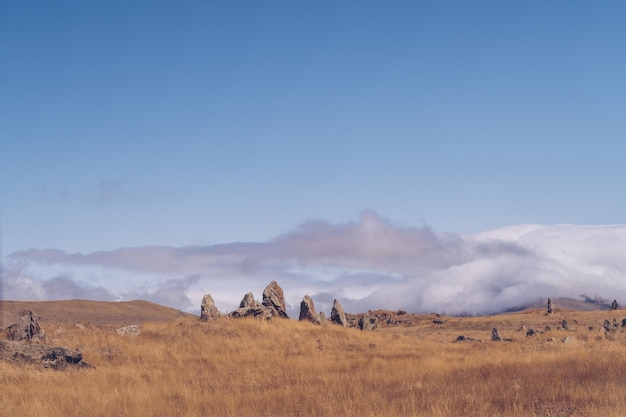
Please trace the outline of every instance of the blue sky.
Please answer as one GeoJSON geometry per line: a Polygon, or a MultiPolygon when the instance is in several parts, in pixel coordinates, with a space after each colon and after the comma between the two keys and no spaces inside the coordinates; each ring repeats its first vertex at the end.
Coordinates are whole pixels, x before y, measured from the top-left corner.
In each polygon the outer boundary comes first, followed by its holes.
{"type": "MultiPolygon", "coordinates": [[[[371,216],[386,226],[464,236],[507,226],[524,224],[623,225],[626,202],[626,26],[626,5],[620,2],[398,2],[391,4],[380,2],[58,2],[3,2],[0,6],[0,196],[5,270],[14,271],[15,254],[30,249],[52,249],[81,254],[155,245],[176,248],[192,245],[205,247],[236,242],[268,242],[297,230],[312,219],[340,229],[347,225],[364,225],[371,216]]],[[[84,285],[107,285],[112,269],[79,273],[71,263],[37,264],[38,260],[20,258],[31,267],[27,275],[41,284],[63,275],[84,285]]],[[[169,270],[170,278],[198,276],[198,282],[219,280],[203,270],[180,272],[169,270]]],[[[324,267],[316,263],[307,274],[319,273],[324,267]]],[[[136,281],[146,285],[156,277],[146,276],[136,281]]]]}

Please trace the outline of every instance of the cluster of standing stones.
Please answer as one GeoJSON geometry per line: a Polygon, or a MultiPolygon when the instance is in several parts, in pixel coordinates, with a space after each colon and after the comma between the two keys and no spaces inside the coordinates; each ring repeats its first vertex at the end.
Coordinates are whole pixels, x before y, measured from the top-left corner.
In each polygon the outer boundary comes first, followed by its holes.
{"type": "MultiPolygon", "coordinates": [[[[608,320],[604,321],[602,329],[606,337],[608,337],[612,331],[616,331],[620,327],[620,323],[614,318],[612,322],[608,320]]],[[[496,328],[492,328],[491,341],[512,341],[512,339],[502,338],[496,328]]],[[[556,310],[555,304],[551,298],[548,298],[546,307],[548,316],[554,314],[556,310]]],[[[529,337],[535,336],[542,332],[534,329],[526,329],[526,336],[529,337]]],[[[567,320],[562,320],[561,326],[557,327],[557,330],[570,330],[567,320]]],[[[613,300],[610,307],[612,311],[618,310],[619,306],[616,300],[613,300]]],[[[473,339],[461,335],[456,340],[457,342],[470,341],[473,339]]],[[[572,336],[568,336],[561,339],[564,343],[574,342],[575,340],[572,336]]],[[[621,328],[626,328],[626,318],[621,321],[621,328]]],[[[552,329],[548,325],[544,331],[551,331],[552,329]]],[[[588,330],[594,330],[594,326],[590,326],[588,330]]]]}
{"type": "MultiPolygon", "coordinates": [[[[226,315],[231,318],[241,318],[252,317],[267,320],[274,318],[288,318],[283,290],[276,282],[272,280],[263,291],[261,302],[256,301],[252,293],[245,294],[238,308],[226,315]]],[[[329,320],[333,323],[346,327],[356,327],[362,330],[374,330],[378,325],[378,318],[371,311],[358,315],[346,313],[338,301],[334,300],[329,320]]],[[[305,295],[300,305],[299,321],[306,321],[316,324],[322,324],[327,320],[323,312],[317,313],[311,296],[305,295]]],[[[221,316],[210,294],[206,294],[202,299],[200,319],[204,321],[213,320],[221,316]]]]}

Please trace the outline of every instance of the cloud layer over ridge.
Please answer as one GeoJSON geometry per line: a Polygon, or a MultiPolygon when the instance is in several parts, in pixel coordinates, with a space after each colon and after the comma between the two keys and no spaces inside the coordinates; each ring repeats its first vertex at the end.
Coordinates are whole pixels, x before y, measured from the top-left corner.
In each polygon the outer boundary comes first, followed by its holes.
{"type": "Polygon", "coordinates": [[[513,226],[468,236],[439,233],[428,227],[409,227],[396,224],[371,211],[364,211],[358,221],[340,224],[312,220],[267,242],[178,247],[149,246],[88,253],[69,253],[53,249],[29,249],[8,255],[4,273],[4,299],[57,299],[61,298],[128,299],[143,298],[186,310],[196,311],[203,294],[211,292],[220,310],[227,311],[234,309],[245,292],[252,291],[258,298],[268,281],[275,280],[283,287],[293,317],[304,294],[312,296],[319,311],[329,311],[333,298],[340,299],[347,311],[356,312],[377,308],[402,309],[413,312],[445,312],[449,314],[478,314],[493,313],[529,304],[539,298],[566,296],[578,297],[582,294],[592,297],[626,299],[626,225],[587,226],[567,225],[548,226],[532,225],[513,226]]]}

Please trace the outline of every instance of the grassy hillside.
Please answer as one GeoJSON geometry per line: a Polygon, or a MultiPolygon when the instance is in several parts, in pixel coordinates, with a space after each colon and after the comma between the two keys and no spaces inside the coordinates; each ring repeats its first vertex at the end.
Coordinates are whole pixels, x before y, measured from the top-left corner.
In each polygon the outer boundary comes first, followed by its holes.
{"type": "Polygon", "coordinates": [[[626,415],[626,332],[620,328],[606,336],[596,326],[617,312],[560,312],[561,316],[547,316],[540,310],[482,318],[443,318],[443,324],[433,324],[431,315],[415,316],[411,326],[387,328],[368,333],[327,324],[320,326],[288,320],[263,321],[222,319],[204,323],[190,317],[182,317],[173,322],[145,323],[139,337],[121,337],[108,327],[78,328],[70,323],[47,323],[48,343],[80,349],[95,369],[58,371],[0,362],[0,387],[4,413],[7,417],[54,416],[274,416],[560,416],[621,417],[626,415]],[[566,315],[572,324],[570,332],[556,329],[529,338],[521,327],[537,327],[561,321],[566,315]],[[489,333],[494,323],[511,342],[491,342],[489,333]],[[453,343],[460,333],[482,341],[453,343]],[[577,340],[567,344],[560,340],[571,335],[577,340]]]}
{"type": "Polygon", "coordinates": [[[78,323],[91,323],[98,325],[120,326],[128,324],[135,324],[150,321],[172,321],[184,314],[177,310],[147,301],[139,300],[124,302],[105,302],[85,300],[50,301],[8,301],[0,300],[0,326],[6,327],[14,323],[19,313],[25,309],[34,311],[43,322],[78,323]]]}

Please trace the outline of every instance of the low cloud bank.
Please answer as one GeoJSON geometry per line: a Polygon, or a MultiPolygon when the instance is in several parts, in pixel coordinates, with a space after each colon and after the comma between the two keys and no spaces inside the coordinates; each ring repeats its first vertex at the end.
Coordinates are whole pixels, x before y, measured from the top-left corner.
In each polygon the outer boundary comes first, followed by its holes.
{"type": "Polygon", "coordinates": [[[376,308],[401,309],[414,312],[444,312],[448,314],[487,314],[527,305],[540,298],[585,296],[626,300],[626,225],[592,226],[561,225],[555,226],[523,225],[503,228],[469,236],[438,233],[427,227],[407,227],[398,225],[370,211],[364,211],[358,221],[341,224],[318,221],[310,221],[269,241],[257,243],[233,243],[209,246],[128,248],[83,254],[31,249],[10,254],[5,268],[4,299],[92,298],[101,300],[143,298],[181,309],[195,311],[204,293],[211,292],[220,310],[227,311],[235,308],[245,292],[252,291],[258,298],[268,281],[277,280],[284,289],[292,316],[296,316],[299,303],[305,294],[312,295],[318,310],[329,312],[333,298],[339,299],[348,311],[358,312],[376,308]],[[124,275],[124,280],[100,279],[91,269],[108,272],[109,276],[124,275]],[[57,270],[56,275],[46,275],[46,268],[57,270]]]}

